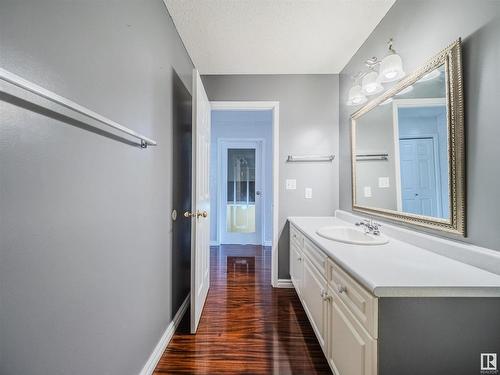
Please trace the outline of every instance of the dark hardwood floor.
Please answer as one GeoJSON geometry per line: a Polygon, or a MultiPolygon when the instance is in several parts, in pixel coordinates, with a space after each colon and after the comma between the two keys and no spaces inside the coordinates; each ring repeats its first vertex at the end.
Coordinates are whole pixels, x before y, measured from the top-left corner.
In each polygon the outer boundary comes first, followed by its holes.
{"type": "Polygon", "coordinates": [[[331,374],[330,369],[294,289],[273,289],[270,284],[271,276],[271,249],[259,246],[225,245],[211,248],[211,286],[201,319],[197,334],[192,336],[189,332],[189,310],[185,315],[174,336],[156,367],[155,374],[171,374],[175,373],[196,374],[331,374]]]}

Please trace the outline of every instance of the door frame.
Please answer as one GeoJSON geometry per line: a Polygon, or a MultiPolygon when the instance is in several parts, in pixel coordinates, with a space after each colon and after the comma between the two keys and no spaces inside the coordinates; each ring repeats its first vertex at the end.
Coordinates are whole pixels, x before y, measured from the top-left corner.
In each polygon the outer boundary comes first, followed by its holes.
{"type": "Polygon", "coordinates": [[[231,110],[236,111],[240,110],[251,111],[256,111],[271,110],[273,115],[272,118],[272,188],[273,195],[272,204],[272,229],[271,283],[273,287],[278,287],[278,245],[279,233],[278,229],[279,211],[279,101],[211,101],[211,110],[231,110]]]}
{"type": "MultiPolygon", "coordinates": [[[[265,156],[265,139],[261,138],[219,138],[217,144],[217,218],[217,243],[221,244],[223,230],[222,221],[224,206],[224,193],[226,187],[225,180],[226,178],[223,174],[224,171],[222,167],[223,159],[222,151],[227,147],[235,145],[236,148],[238,144],[252,143],[251,142],[258,144],[260,154],[259,179],[261,191],[263,190],[266,182],[265,177],[265,170],[264,166],[265,156]]],[[[265,206],[266,208],[265,199],[261,199],[259,208],[260,210],[260,236],[258,239],[260,245],[265,245],[265,206]]],[[[256,200],[255,205],[258,204],[256,200]]]]}
{"type": "MultiPolygon", "coordinates": [[[[398,110],[400,108],[416,108],[438,106],[446,106],[446,98],[411,98],[409,99],[395,99],[392,103],[393,131],[394,154],[395,168],[395,180],[397,203],[397,210],[402,212],[402,199],[401,182],[400,159],[399,125],[398,110]]],[[[434,134],[430,135],[420,137],[422,138],[434,138],[434,134]]],[[[436,158],[436,148],[434,144],[434,152],[436,158]]],[[[449,142],[449,133],[448,135],[448,144],[449,142]]],[[[433,142],[437,142],[435,138],[433,142]]],[[[437,173],[437,169],[435,168],[437,173]]],[[[440,180],[439,183],[441,185],[440,180]]]]}

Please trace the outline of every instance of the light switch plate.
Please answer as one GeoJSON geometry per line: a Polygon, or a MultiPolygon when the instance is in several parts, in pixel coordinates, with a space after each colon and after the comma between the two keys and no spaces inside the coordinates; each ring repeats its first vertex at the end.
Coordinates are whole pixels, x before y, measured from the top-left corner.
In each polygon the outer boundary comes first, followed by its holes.
{"type": "Polygon", "coordinates": [[[296,188],[296,179],[286,179],[286,190],[295,190],[296,188]]]}
{"type": "Polygon", "coordinates": [[[305,198],[308,199],[312,199],[312,188],[305,188],[305,198]]]}
{"type": "Polygon", "coordinates": [[[389,177],[379,177],[378,180],[378,187],[381,188],[389,188],[390,184],[389,181],[389,177]]]}
{"type": "Polygon", "coordinates": [[[365,186],[364,189],[364,197],[372,197],[372,195],[371,186],[365,186]]]}

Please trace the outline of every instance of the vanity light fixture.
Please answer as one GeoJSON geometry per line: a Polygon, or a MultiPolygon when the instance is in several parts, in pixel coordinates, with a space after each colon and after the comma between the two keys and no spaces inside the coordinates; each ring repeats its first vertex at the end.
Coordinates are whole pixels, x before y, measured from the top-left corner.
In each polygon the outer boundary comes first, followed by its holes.
{"type": "Polygon", "coordinates": [[[380,83],[379,80],[379,76],[377,72],[373,70],[372,70],[366,74],[362,79],[362,90],[363,94],[370,96],[370,95],[374,95],[383,91],[383,87],[380,83]]]}
{"type": "Polygon", "coordinates": [[[393,39],[391,38],[388,43],[389,52],[381,61],[379,70],[382,82],[392,82],[404,77],[405,73],[403,69],[403,65],[401,57],[397,54],[393,47],[393,39]]]}
{"type": "Polygon", "coordinates": [[[364,104],[367,100],[366,96],[364,95],[362,91],[362,87],[358,84],[354,85],[349,91],[349,95],[347,103],[348,106],[364,104]]]}
{"type": "Polygon", "coordinates": [[[382,83],[392,82],[400,79],[405,76],[401,57],[397,54],[393,47],[393,39],[391,38],[388,43],[389,52],[381,61],[377,57],[373,57],[364,61],[368,71],[360,72],[353,76],[354,84],[349,91],[347,105],[351,106],[355,106],[363,104],[367,101],[367,96],[378,94],[384,90],[382,83]],[[379,73],[374,69],[379,68],[379,73]],[[361,79],[361,85],[358,83],[361,79]]]}

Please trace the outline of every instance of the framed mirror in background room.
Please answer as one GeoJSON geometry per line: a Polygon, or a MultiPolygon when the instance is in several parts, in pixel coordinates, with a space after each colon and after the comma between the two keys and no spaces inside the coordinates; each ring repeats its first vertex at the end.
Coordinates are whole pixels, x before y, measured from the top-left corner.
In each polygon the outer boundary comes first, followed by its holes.
{"type": "Polygon", "coordinates": [[[461,53],[461,43],[459,39],[385,92],[351,115],[352,182],[353,210],[402,222],[462,235],[466,235],[464,122],[461,53]]]}

